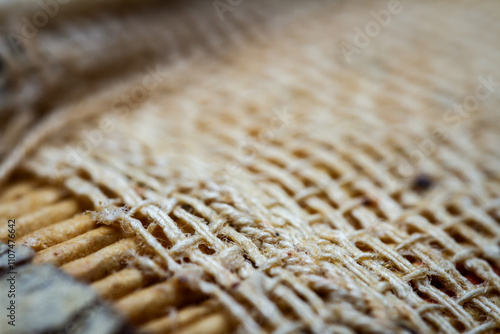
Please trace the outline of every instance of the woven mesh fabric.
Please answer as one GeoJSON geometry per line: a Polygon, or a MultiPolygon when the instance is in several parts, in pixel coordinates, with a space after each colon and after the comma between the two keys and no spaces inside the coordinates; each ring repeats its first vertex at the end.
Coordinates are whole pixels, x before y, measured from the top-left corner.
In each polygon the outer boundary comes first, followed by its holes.
{"type": "MultiPolygon", "coordinates": [[[[390,22],[366,34],[376,21],[373,12],[388,10],[389,2],[321,3],[243,3],[225,12],[226,21],[220,21],[213,6],[170,12],[177,20],[170,31],[151,24],[148,43],[138,34],[129,37],[141,47],[163,40],[168,56],[142,66],[143,71],[100,86],[84,98],[67,103],[40,120],[3,159],[2,178],[12,170],[68,190],[81,206],[89,204],[90,213],[73,217],[65,227],[82,226],[82,237],[69,233],[59,241],[87,243],[92,250],[65,260],[54,259],[54,243],[39,249],[63,269],[103,290],[118,309],[145,332],[203,332],[420,333],[494,333],[500,329],[500,83],[500,7],[496,1],[424,2],[401,1],[399,13],[390,16],[390,22]],[[122,295],[112,296],[120,284],[129,286],[122,295]],[[156,278],[148,283],[138,277],[147,274],[156,278]]],[[[51,213],[70,207],[58,222],[78,212],[74,199],[68,199],[51,213]]],[[[77,57],[64,66],[76,73],[87,63],[77,57]]],[[[17,212],[7,200],[0,207],[0,217],[17,212]]],[[[30,244],[38,227],[25,229],[24,242],[30,244]]],[[[41,198],[60,198],[43,187],[41,198]]]]}

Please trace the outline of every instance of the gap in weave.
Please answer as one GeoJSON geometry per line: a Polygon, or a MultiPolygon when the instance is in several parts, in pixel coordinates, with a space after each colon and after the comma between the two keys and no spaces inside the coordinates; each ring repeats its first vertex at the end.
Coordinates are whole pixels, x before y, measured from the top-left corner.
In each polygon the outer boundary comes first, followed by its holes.
{"type": "Polygon", "coordinates": [[[391,248],[393,248],[397,246],[397,242],[389,235],[387,235],[383,234],[378,237],[380,241],[389,246],[391,246],[391,248]]]}
{"type": "MultiPolygon", "coordinates": [[[[339,205],[335,202],[333,200],[328,194],[325,188],[325,187],[326,186],[313,184],[312,187],[317,189],[317,192],[312,196],[306,198],[314,197],[319,199],[327,204],[335,210],[339,209],[339,205]]],[[[317,213],[321,213],[316,209],[309,206],[306,199],[301,201],[299,202],[303,203],[303,206],[308,208],[308,210],[313,210],[310,212],[317,213]]]]}
{"type": "Polygon", "coordinates": [[[300,160],[302,160],[306,159],[310,157],[310,155],[307,149],[303,148],[294,148],[296,149],[292,149],[291,152],[292,155],[300,160]]]}
{"type": "Polygon", "coordinates": [[[171,219],[175,222],[176,225],[187,238],[196,234],[196,232],[192,226],[185,222],[181,219],[174,215],[169,215],[171,219]]]}
{"type": "Polygon", "coordinates": [[[356,230],[360,230],[364,229],[364,228],[360,221],[355,217],[353,215],[350,209],[349,211],[345,212],[342,214],[343,216],[350,225],[356,230]]]}
{"type": "Polygon", "coordinates": [[[96,184],[97,188],[110,200],[117,200],[121,202],[120,194],[115,190],[110,188],[110,187],[101,183],[97,183],[99,184],[96,184]]]}
{"type": "Polygon", "coordinates": [[[274,156],[264,156],[260,158],[264,161],[266,161],[282,169],[286,169],[287,166],[285,162],[280,159],[280,157],[274,156]]]}
{"type": "Polygon", "coordinates": [[[490,217],[496,222],[500,224],[500,209],[496,208],[494,208],[486,212],[488,215],[490,217]]]}
{"type": "Polygon", "coordinates": [[[471,283],[475,285],[479,285],[484,283],[484,280],[478,276],[472,271],[467,270],[463,261],[461,262],[456,263],[456,268],[462,276],[468,280],[471,283]]]}
{"type": "MultiPolygon", "coordinates": [[[[219,239],[225,244],[229,246],[227,247],[230,247],[236,243],[227,236],[222,234],[218,234],[217,237],[219,239]]],[[[237,231],[239,231],[236,228],[234,229],[237,231]]]]}
{"type": "Polygon", "coordinates": [[[210,247],[203,243],[200,243],[198,246],[198,247],[204,254],[208,255],[212,255],[216,253],[216,251],[210,247]]]}
{"type": "Polygon", "coordinates": [[[442,244],[440,240],[432,239],[427,242],[427,243],[429,247],[436,250],[442,254],[446,257],[445,255],[446,250],[445,245],[442,244]]]}
{"type": "Polygon", "coordinates": [[[472,246],[474,244],[473,243],[469,241],[468,237],[463,235],[461,231],[457,231],[457,227],[455,225],[451,225],[451,226],[445,228],[444,231],[459,244],[462,245],[468,245],[472,246]]]}
{"type": "Polygon", "coordinates": [[[329,166],[326,162],[320,161],[316,161],[313,163],[313,167],[319,170],[323,171],[329,176],[331,180],[336,181],[334,180],[339,180],[342,176],[341,172],[338,170],[333,166],[329,166]]]}
{"type": "Polygon", "coordinates": [[[301,200],[297,202],[300,206],[309,216],[313,216],[320,213],[318,210],[308,205],[306,201],[305,200],[301,200]]]}
{"type": "Polygon", "coordinates": [[[487,259],[483,258],[483,260],[484,260],[490,265],[492,269],[496,274],[496,275],[500,277],[500,266],[499,266],[492,261],[491,259],[487,259]]]}
{"type": "Polygon", "coordinates": [[[357,241],[353,244],[362,252],[373,253],[374,251],[372,247],[367,244],[363,241],[357,241]]]}
{"type": "Polygon", "coordinates": [[[339,184],[340,188],[344,190],[347,195],[351,198],[362,197],[364,196],[364,194],[356,185],[356,181],[354,180],[348,180],[347,182],[343,182],[339,184]]]}
{"type": "MultiPolygon", "coordinates": [[[[289,197],[293,198],[294,196],[293,190],[288,187],[288,186],[284,184],[278,179],[272,176],[264,176],[262,181],[272,183],[280,187],[289,197]]],[[[259,171],[255,169],[253,169],[251,170],[257,174],[259,174],[259,171]]]]}
{"type": "MultiPolygon", "coordinates": [[[[472,315],[472,317],[478,321],[483,322],[487,322],[490,318],[487,313],[486,313],[479,307],[471,303],[465,303],[463,306],[466,312],[472,315]]],[[[499,300],[500,295],[497,293],[495,297],[495,293],[489,293],[484,296],[493,301],[496,299],[497,303],[497,305],[500,304],[500,298],[499,300]]]]}
{"type": "Polygon", "coordinates": [[[491,239],[496,237],[494,233],[486,226],[484,224],[473,218],[468,218],[464,220],[464,224],[468,226],[478,233],[484,237],[488,239],[491,239]]]}
{"type": "Polygon", "coordinates": [[[429,209],[425,208],[427,209],[423,209],[420,213],[421,216],[427,219],[427,220],[430,223],[434,225],[439,225],[439,223],[434,212],[433,212],[429,209]]]}
{"type": "Polygon", "coordinates": [[[420,226],[416,226],[416,225],[412,223],[409,223],[405,225],[406,227],[406,232],[410,235],[416,234],[420,234],[423,233],[423,232],[420,226]]]}
{"type": "Polygon", "coordinates": [[[417,295],[426,303],[435,304],[439,304],[439,303],[423,292],[422,292],[418,289],[413,281],[410,281],[409,284],[410,286],[416,294],[417,295]]]}
{"type": "Polygon", "coordinates": [[[415,266],[419,263],[416,257],[411,254],[405,254],[403,255],[402,255],[409,263],[415,266]]]}
{"type": "Polygon", "coordinates": [[[460,319],[453,318],[453,317],[451,314],[448,318],[453,327],[459,332],[463,332],[466,331],[467,327],[464,324],[460,319]]]}
{"type": "Polygon", "coordinates": [[[434,287],[447,295],[452,298],[455,298],[456,296],[455,292],[452,291],[451,288],[449,288],[443,279],[436,275],[432,275],[431,278],[430,284],[434,287]]]}
{"type": "Polygon", "coordinates": [[[368,142],[362,142],[358,145],[360,145],[360,149],[373,159],[374,163],[380,163],[384,162],[384,157],[382,153],[377,150],[377,146],[373,145],[368,142]]]}
{"type": "Polygon", "coordinates": [[[92,177],[90,173],[84,168],[77,168],[75,172],[76,176],[77,176],[86,181],[91,181],[92,179],[92,177]]]}
{"type": "Polygon", "coordinates": [[[392,199],[401,207],[404,209],[407,209],[412,207],[415,206],[410,204],[405,203],[404,198],[405,195],[403,190],[396,190],[389,194],[392,199]]]}
{"type": "Polygon", "coordinates": [[[168,239],[163,230],[161,227],[155,224],[154,229],[151,231],[149,227],[151,224],[147,226],[145,226],[150,234],[157,240],[159,241],[162,246],[166,249],[171,249],[172,245],[171,241],[168,239]]]}

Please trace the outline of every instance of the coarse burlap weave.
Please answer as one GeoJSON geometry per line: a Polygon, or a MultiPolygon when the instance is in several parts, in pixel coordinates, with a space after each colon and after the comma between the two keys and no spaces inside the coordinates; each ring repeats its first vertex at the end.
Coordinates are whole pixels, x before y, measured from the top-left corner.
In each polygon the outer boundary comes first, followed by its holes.
{"type": "MultiPolygon", "coordinates": [[[[2,182],[0,217],[17,217],[20,242],[36,249],[35,262],[52,263],[96,288],[142,332],[217,333],[221,332],[330,333],[499,333],[500,324],[500,4],[496,1],[242,1],[218,1],[114,4],[92,2],[85,10],[70,10],[81,2],[70,2],[32,36],[23,36],[24,23],[12,17],[34,18],[41,9],[28,2],[6,5],[3,46],[0,175],[2,182]]],[[[2,224],[0,238],[8,238],[2,224]]]]}

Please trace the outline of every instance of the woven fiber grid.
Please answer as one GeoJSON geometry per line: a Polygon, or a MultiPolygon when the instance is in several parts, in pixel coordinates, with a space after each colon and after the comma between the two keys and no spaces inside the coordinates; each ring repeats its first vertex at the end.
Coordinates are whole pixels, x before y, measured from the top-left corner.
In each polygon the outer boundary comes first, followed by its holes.
{"type": "MultiPolygon", "coordinates": [[[[387,1],[332,4],[318,1],[305,5],[278,3],[271,11],[262,3],[238,7],[227,13],[242,29],[225,28],[218,20],[203,19],[207,12],[194,6],[182,14],[192,40],[173,50],[168,59],[157,60],[161,69],[157,85],[136,102],[126,103],[122,97],[143,86],[147,71],[122,79],[122,84],[106,84],[82,99],[61,106],[40,126],[4,160],[17,170],[27,172],[37,179],[62,186],[91,207],[90,221],[115,227],[81,228],[104,241],[79,259],[51,260],[75,276],[99,286],[149,272],[162,283],[117,297],[114,306],[145,331],[162,332],[166,328],[155,322],[156,312],[177,311],[169,319],[216,310],[200,328],[245,332],[380,333],[395,332],[495,333],[500,327],[500,118],[500,72],[496,63],[500,57],[500,6],[495,2],[401,2],[403,8],[363,46],[355,43],[357,27],[364,29],[374,18],[372,12],[387,8],[387,1]],[[346,44],[356,47],[357,51],[346,57],[346,44]]],[[[55,211],[68,210],[54,221],[66,219],[78,211],[72,198],[55,211]]],[[[79,66],[78,57],[67,66],[79,66]]]]}

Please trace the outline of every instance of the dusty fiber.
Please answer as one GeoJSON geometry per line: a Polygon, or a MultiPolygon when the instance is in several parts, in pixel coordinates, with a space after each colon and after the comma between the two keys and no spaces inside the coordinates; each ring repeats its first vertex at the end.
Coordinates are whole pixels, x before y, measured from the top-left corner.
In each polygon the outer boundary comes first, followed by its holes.
{"type": "MultiPolygon", "coordinates": [[[[2,128],[21,123],[12,135],[17,143],[4,147],[0,176],[6,183],[0,194],[0,217],[17,219],[19,243],[32,246],[37,252],[34,263],[52,263],[73,276],[91,284],[143,333],[218,333],[222,332],[327,333],[496,333],[500,332],[500,5],[497,1],[255,2],[233,2],[221,17],[216,2],[149,4],[146,9],[86,18],[88,30],[80,31],[65,19],[39,33],[49,45],[33,39],[34,58],[13,76],[2,128]],[[30,91],[13,83],[28,73],[30,91]],[[72,43],[86,52],[84,57],[70,52],[72,43]],[[29,121],[18,120],[30,114],[29,121]]],[[[1,242],[7,238],[5,229],[0,229],[1,242]]]]}

